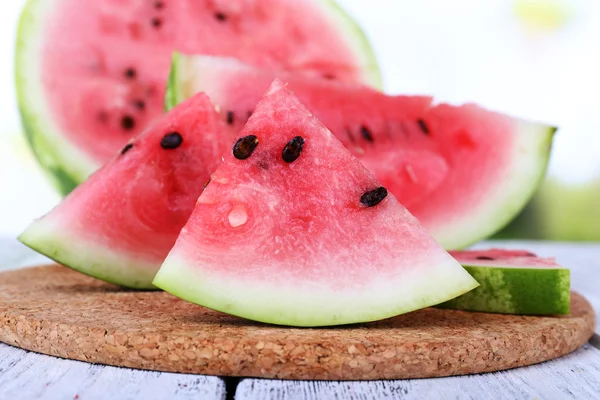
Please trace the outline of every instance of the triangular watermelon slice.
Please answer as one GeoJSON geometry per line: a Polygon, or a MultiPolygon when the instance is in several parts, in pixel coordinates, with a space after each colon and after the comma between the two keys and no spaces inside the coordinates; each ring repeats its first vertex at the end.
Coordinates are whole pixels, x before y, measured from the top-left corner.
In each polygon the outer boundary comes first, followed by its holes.
{"type": "Polygon", "coordinates": [[[222,164],[213,175],[176,243],[154,281],[155,285],[184,299],[220,311],[263,322],[299,326],[334,325],[377,320],[436,304],[457,296],[477,286],[477,282],[421,227],[419,223],[299,101],[281,82],[276,80],[261,101],[222,164]]]}
{"type": "Polygon", "coordinates": [[[566,314],[570,313],[570,270],[558,264],[554,258],[542,258],[526,250],[488,249],[484,250],[454,251],[450,254],[466,268],[465,269],[481,284],[476,289],[440,305],[443,308],[500,313],[533,315],[566,314]]]}
{"type": "MultiPolygon", "coordinates": [[[[496,232],[512,219],[530,199],[544,176],[555,128],[493,112],[472,104],[457,106],[435,103],[431,98],[423,96],[389,96],[365,87],[308,78],[288,73],[278,73],[300,100],[375,176],[421,223],[446,249],[461,249],[496,232]]],[[[274,71],[257,68],[232,58],[204,56],[187,56],[180,54],[174,57],[166,103],[171,106],[199,91],[205,92],[218,107],[231,132],[237,134],[274,77],[274,71]]]]}
{"type": "Polygon", "coordinates": [[[221,161],[221,156],[231,143],[223,134],[223,124],[210,101],[204,94],[198,94],[175,108],[123,148],[116,156],[69,195],[52,211],[32,224],[19,238],[24,244],[65,265],[97,278],[131,288],[154,288],[150,282],[172,247],[179,232],[187,220],[204,185],[221,161]]]}

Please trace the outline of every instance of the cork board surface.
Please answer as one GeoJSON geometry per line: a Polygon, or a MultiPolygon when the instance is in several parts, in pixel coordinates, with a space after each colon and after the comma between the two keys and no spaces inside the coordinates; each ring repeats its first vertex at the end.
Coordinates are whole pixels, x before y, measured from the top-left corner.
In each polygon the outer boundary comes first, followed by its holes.
{"type": "Polygon", "coordinates": [[[591,337],[595,323],[593,309],[582,296],[572,293],[572,315],[561,317],[514,316],[433,309],[426,309],[378,322],[331,328],[291,328],[266,325],[223,314],[180,300],[167,293],[128,291],[88,277],[61,266],[53,265],[0,273],[0,341],[25,349],[59,357],[103,364],[152,370],[224,376],[239,376],[287,379],[352,380],[423,378],[489,372],[533,364],[559,357],[578,349],[591,337]]]}

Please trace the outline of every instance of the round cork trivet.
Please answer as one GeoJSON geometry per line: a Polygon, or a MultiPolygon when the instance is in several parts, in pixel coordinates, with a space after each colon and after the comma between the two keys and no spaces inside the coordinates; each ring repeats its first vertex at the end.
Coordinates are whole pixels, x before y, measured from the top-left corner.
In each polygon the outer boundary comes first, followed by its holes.
{"type": "Polygon", "coordinates": [[[515,316],[447,310],[429,308],[378,322],[331,328],[291,328],[266,325],[219,313],[181,300],[164,292],[127,291],[60,266],[56,265],[0,273],[0,341],[29,350],[60,357],[96,363],[153,370],[228,376],[245,376],[288,379],[358,380],[434,377],[495,371],[537,363],[564,355],[582,346],[593,335],[594,313],[589,303],[580,295],[572,293],[571,315],[562,317],[515,316]]]}

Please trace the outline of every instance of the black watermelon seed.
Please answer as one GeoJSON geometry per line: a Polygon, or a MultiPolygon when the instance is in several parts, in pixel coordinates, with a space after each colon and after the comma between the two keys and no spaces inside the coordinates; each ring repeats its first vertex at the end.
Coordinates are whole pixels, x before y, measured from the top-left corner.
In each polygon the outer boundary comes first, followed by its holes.
{"type": "Polygon", "coordinates": [[[427,125],[423,119],[418,119],[417,122],[419,126],[423,132],[424,134],[429,135],[430,133],[430,131],[427,125]]]}
{"type": "Polygon", "coordinates": [[[216,12],[215,14],[215,18],[220,21],[223,22],[227,20],[227,16],[224,13],[220,12],[216,12]]]}
{"type": "Polygon", "coordinates": [[[259,143],[258,138],[254,135],[250,135],[241,138],[237,140],[232,149],[233,154],[236,159],[242,160],[247,159],[253,152],[259,143]]]}
{"type": "Polygon", "coordinates": [[[162,20],[159,18],[153,18],[151,21],[152,26],[157,29],[159,29],[160,28],[162,24],[162,20]]]}
{"type": "Polygon", "coordinates": [[[360,129],[361,134],[363,138],[367,141],[372,143],[374,140],[374,139],[370,131],[366,126],[362,125],[360,129]]]}
{"type": "Polygon", "coordinates": [[[134,145],[132,143],[128,143],[121,151],[121,153],[122,155],[126,153],[133,148],[134,145]]]}
{"type": "Polygon", "coordinates": [[[211,180],[210,176],[208,180],[203,186],[203,190],[207,188],[206,187],[210,184],[211,180]]]}
{"type": "Polygon", "coordinates": [[[232,125],[234,121],[234,115],[233,111],[228,111],[226,115],[226,120],[227,124],[232,125]]]}
{"type": "Polygon", "coordinates": [[[142,100],[135,100],[134,103],[135,107],[140,110],[144,110],[145,108],[145,102],[142,100]]]}
{"type": "Polygon", "coordinates": [[[183,141],[183,139],[181,135],[177,132],[170,132],[165,135],[162,139],[160,144],[163,149],[175,149],[181,145],[183,141]]]}
{"type": "Polygon", "coordinates": [[[494,260],[494,258],[493,257],[485,256],[477,256],[476,259],[479,260],[494,260]]]}
{"type": "Polygon", "coordinates": [[[125,70],[124,74],[127,79],[135,79],[136,75],[136,71],[135,69],[130,67],[130,68],[125,69],[125,70]]]}
{"type": "Polygon", "coordinates": [[[529,252],[528,252],[524,255],[527,257],[536,257],[536,254],[529,252]]]}
{"type": "Polygon", "coordinates": [[[121,125],[123,129],[127,130],[131,130],[135,128],[135,122],[134,118],[128,115],[126,115],[121,118],[121,125]]]}
{"type": "Polygon", "coordinates": [[[368,207],[374,206],[378,204],[385,199],[388,193],[384,187],[379,187],[379,188],[369,191],[363,194],[360,199],[360,203],[368,207]]]}
{"type": "Polygon", "coordinates": [[[164,2],[162,1],[155,1],[154,4],[154,8],[159,9],[165,8],[164,7],[164,2]]]}
{"type": "Polygon", "coordinates": [[[306,141],[300,136],[296,136],[289,141],[285,146],[282,152],[282,157],[285,162],[291,163],[298,159],[302,151],[303,146],[306,141]]]}

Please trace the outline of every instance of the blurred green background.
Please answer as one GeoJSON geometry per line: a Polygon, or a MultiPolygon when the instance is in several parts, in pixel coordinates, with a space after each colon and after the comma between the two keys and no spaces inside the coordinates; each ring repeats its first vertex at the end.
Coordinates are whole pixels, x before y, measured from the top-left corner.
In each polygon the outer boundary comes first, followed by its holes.
{"type": "MultiPolygon", "coordinates": [[[[372,43],[380,63],[387,93],[432,94],[442,101],[459,102],[472,101],[502,112],[559,126],[546,182],[523,213],[496,237],[546,239],[572,241],[600,241],[600,124],[597,95],[600,91],[600,2],[592,0],[424,0],[418,2],[406,0],[338,0],[340,4],[362,25],[372,43]]],[[[49,210],[59,199],[30,153],[21,132],[14,90],[13,61],[16,26],[24,0],[12,0],[0,3],[0,161],[0,235],[17,235],[34,218],[49,210]]]]}

